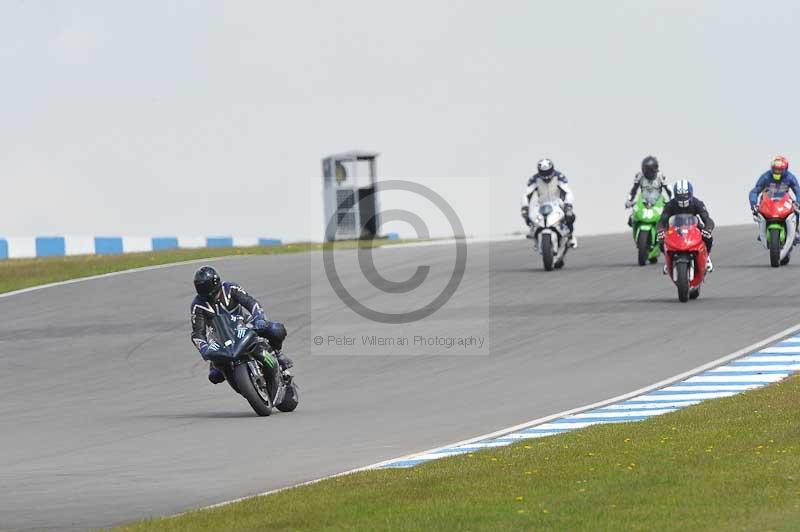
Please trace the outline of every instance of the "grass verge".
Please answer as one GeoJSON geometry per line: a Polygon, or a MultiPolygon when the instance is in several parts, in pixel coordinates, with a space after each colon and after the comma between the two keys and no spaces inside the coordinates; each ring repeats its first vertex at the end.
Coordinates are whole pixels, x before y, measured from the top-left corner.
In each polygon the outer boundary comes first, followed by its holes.
{"type": "Polygon", "coordinates": [[[267,255],[291,253],[319,250],[331,245],[338,249],[362,248],[405,243],[409,240],[366,240],[364,241],[343,241],[332,244],[312,243],[295,243],[276,246],[241,248],[215,248],[183,249],[113,255],[94,255],[4,260],[0,262],[0,293],[7,292],[40,285],[137,268],[209,258],[243,255],[267,255]]]}
{"type": "Polygon", "coordinates": [[[509,447],[439,460],[411,469],[360,472],[214,509],[191,512],[178,517],[149,520],[115,529],[136,532],[247,530],[629,530],[800,530],[800,377],[793,378],[749,393],[712,401],[637,423],[601,425],[557,436],[524,441],[509,447]]]}

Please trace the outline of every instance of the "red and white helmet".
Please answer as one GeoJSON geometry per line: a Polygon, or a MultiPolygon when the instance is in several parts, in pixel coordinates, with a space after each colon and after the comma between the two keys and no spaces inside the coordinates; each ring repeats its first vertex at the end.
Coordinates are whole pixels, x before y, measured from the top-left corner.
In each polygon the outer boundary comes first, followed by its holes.
{"type": "Polygon", "coordinates": [[[772,158],[771,164],[771,168],[772,174],[774,179],[780,180],[783,175],[788,171],[789,166],[789,162],[787,158],[783,156],[778,155],[772,158]]]}

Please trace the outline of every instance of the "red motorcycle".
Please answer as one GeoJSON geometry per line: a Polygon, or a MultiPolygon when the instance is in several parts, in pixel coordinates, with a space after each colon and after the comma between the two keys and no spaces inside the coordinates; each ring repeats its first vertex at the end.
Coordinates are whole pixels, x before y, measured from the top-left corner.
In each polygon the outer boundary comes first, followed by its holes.
{"type": "Polygon", "coordinates": [[[772,267],[778,267],[789,263],[797,229],[797,219],[795,215],[795,204],[789,192],[788,187],[783,185],[775,187],[770,187],[762,193],[758,206],[758,213],[755,218],[759,225],[759,238],[769,251],[770,257],[770,263],[772,267]]]}
{"type": "Polygon", "coordinates": [[[700,287],[705,277],[708,254],[701,232],[698,226],[699,222],[695,215],[687,214],[678,214],[669,218],[669,227],[664,236],[664,247],[666,262],[665,273],[670,273],[673,281],[677,287],[679,301],[686,302],[690,299],[696,299],[700,293],[700,287]]]}

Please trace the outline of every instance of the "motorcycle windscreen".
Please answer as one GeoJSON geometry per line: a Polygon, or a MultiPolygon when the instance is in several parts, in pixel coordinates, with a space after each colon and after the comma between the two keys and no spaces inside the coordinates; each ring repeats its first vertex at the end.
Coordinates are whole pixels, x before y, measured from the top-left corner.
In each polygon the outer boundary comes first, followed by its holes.
{"type": "Polygon", "coordinates": [[[697,217],[692,214],[677,214],[670,217],[668,222],[670,227],[675,229],[679,234],[681,234],[698,225],[699,222],[697,217]]]}
{"type": "Polygon", "coordinates": [[[647,189],[642,191],[641,195],[641,199],[643,203],[647,206],[654,206],[659,200],[662,197],[660,189],[647,189]]]}
{"type": "Polygon", "coordinates": [[[777,185],[771,185],[766,188],[763,193],[763,196],[770,198],[774,201],[781,200],[789,191],[789,187],[782,183],[777,185]]]}
{"type": "Polygon", "coordinates": [[[235,323],[231,314],[224,312],[220,314],[215,314],[212,319],[211,335],[217,342],[220,345],[227,349],[233,347],[237,339],[236,332],[234,327],[235,323]]]}

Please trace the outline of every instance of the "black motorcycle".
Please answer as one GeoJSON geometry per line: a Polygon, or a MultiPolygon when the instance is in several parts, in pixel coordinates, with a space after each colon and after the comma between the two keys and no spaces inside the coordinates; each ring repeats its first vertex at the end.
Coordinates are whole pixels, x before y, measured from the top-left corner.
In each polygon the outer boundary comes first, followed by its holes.
{"type": "Polygon", "coordinates": [[[270,416],[274,408],[284,412],[292,412],[299,404],[299,391],[292,375],[288,370],[282,370],[268,341],[257,334],[256,330],[240,316],[223,312],[213,317],[210,334],[221,348],[217,351],[209,354],[208,360],[223,373],[230,386],[247,400],[256,413],[261,416],[270,416]]]}

